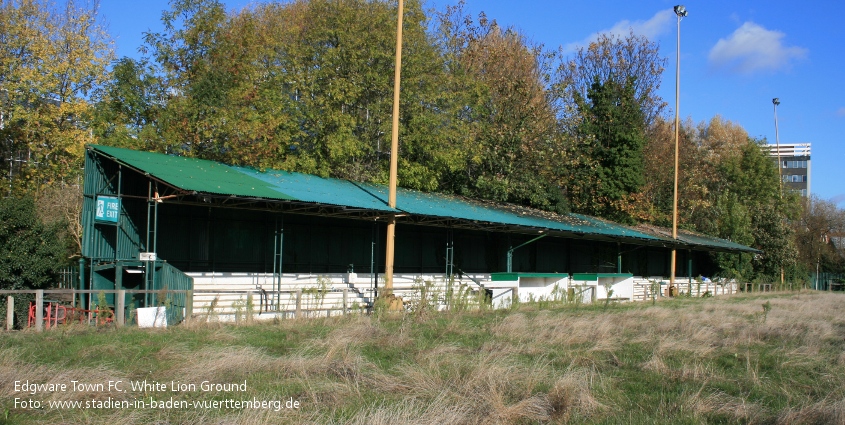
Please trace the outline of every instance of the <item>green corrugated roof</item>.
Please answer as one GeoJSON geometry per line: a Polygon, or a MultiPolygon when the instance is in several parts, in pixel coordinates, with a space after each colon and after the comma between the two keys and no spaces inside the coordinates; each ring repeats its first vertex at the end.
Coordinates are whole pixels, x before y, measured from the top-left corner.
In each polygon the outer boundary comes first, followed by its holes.
{"type": "Polygon", "coordinates": [[[683,231],[680,231],[678,235],[679,239],[688,244],[704,247],[712,247],[716,246],[722,248],[738,251],[753,252],[761,252],[761,251],[724,239],[714,237],[702,234],[683,231]]]}
{"type": "MultiPolygon", "coordinates": [[[[758,253],[762,251],[724,239],[719,238],[700,233],[679,229],[678,232],[678,241],[691,248],[717,249],[727,251],[758,253]]],[[[636,230],[653,235],[668,241],[672,241],[671,234],[671,229],[646,224],[642,224],[635,227],[636,230]]]]}
{"type": "Polygon", "coordinates": [[[245,174],[233,167],[213,161],[147,152],[143,152],[119,148],[102,146],[90,146],[95,150],[105,154],[125,164],[142,171],[183,190],[205,193],[285,200],[291,200],[296,199],[260,179],[245,174]]]}
{"type": "MultiPolygon", "coordinates": [[[[434,217],[444,217],[490,223],[510,225],[564,232],[620,237],[626,237],[657,241],[659,239],[621,225],[591,220],[587,217],[574,214],[559,214],[543,213],[519,207],[483,202],[442,194],[426,193],[403,189],[397,189],[397,208],[410,214],[434,217]]],[[[387,202],[387,188],[368,184],[359,184],[366,192],[387,202]]]]}
{"type": "MultiPolygon", "coordinates": [[[[507,204],[496,204],[440,194],[426,193],[403,189],[397,189],[397,209],[387,206],[387,187],[277,170],[260,171],[246,167],[231,166],[212,161],[111,147],[91,145],[91,149],[185,191],[249,198],[262,198],[270,200],[295,201],[385,212],[404,212],[410,215],[443,218],[561,232],[587,236],[632,239],[654,243],[678,244],[656,232],[623,226],[603,219],[575,214],[553,214],[507,204]]],[[[728,250],[753,252],[757,250],[706,235],[685,235],[680,240],[681,244],[728,250]]]]}
{"type": "Polygon", "coordinates": [[[326,178],[306,174],[274,170],[263,172],[250,168],[242,167],[232,167],[245,175],[260,180],[300,201],[387,212],[400,212],[399,210],[390,208],[385,199],[369,194],[362,188],[361,184],[345,180],[326,178]]]}

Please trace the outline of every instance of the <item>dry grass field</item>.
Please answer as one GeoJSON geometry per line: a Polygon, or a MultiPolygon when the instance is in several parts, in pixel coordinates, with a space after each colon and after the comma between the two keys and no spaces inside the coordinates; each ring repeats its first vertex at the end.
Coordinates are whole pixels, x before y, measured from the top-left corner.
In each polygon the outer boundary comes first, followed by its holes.
{"type": "Polygon", "coordinates": [[[519,423],[658,424],[737,423],[760,424],[845,424],[845,294],[804,292],[689,299],[618,305],[524,305],[512,310],[451,313],[418,312],[242,325],[198,324],[161,330],[68,327],[39,334],[31,332],[6,333],[0,339],[0,423],[79,423],[236,424],[316,423],[337,424],[506,424],[519,423]],[[130,381],[160,382],[166,389],[130,388],[130,381]],[[25,381],[41,385],[32,394],[21,387],[25,381]],[[65,383],[69,389],[52,391],[44,385],[65,383]],[[59,402],[89,403],[89,407],[60,406],[59,402]],[[23,400],[40,403],[40,407],[22,406],[23,400]],[[189,390],[172,391],[173,382],[189,390]],[[222,386],[204,390],[203,382],[222,386]]]}

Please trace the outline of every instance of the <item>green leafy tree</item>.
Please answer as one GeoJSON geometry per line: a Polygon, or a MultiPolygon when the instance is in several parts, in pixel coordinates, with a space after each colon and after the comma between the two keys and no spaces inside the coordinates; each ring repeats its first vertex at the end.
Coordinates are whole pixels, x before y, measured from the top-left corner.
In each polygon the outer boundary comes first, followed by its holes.
{"type": "Polygon", "coordinates": [[[561,106],[557,107],[559,127],[563,135],[563,157],[557,166],[570,171],[560,181],[573,210],[616,218],[626,222],[647,221],[665,225],[671,214],[672,188],[665,185],[665,171],[667,147],[663,142],[666,125],[662,119],[666,104],[658,94],[666,61],[660,54],[658,44],[632,32],[625,36],[602,34],[594,41],[571,52],[560,51],[561,61],[554,76],[555,101],[561,106]],[[584,102],[589,99],[595,83],[606,84],[612,80],[615,86],[633,91],[633,99],[639,105],[641,122],[636,123],[636,130],[644,134],[647,141],[641,150],[649,152],[642,171],[647,174],[638,189],[629,191],[619,199],[617,191],[611,191],[612,198],[597,191],[607,183],[602,176],[604,170],[595,154],[595,147],[592,141],[584,137],[585,113],[584,102]]]}
{"type": "MultiPolygon", "coordinates": [[[[235,75],[229,67],[224,67],[219,63],[222,37],[227,14],[222,3],[215,0],[173,0],[170,10],[162,12],[163,33],[145,33],[146,42],[157,64],[163,70],[161,78],[166,90],[174,95],[168,99],[166,114],[160,117],[158,124],[163,126],[162,135],[167,144],[165,151],[212,159],[225,160],[221,146],[227,139],[221,130],[225,120],[221,115],[225,110],[225,95],[235,75]]],[[[139,77],[137,71],[127,70],[129,85],[139,77]]],[[[112,86],[119,88],[125,84],[118,79],[112,86]]],[[[115,74],[119,79],[124,74],[115,74]]]]}
{"type": "Polygon", "coordinates": [[[59,240],[60,222],[49,226],[43,224],[38,217],[35,203],[32,197],[19,198],[12,197],[0,199],[0,289],[45,289],[56,281],[57,273],[61,266],[65,265],[63,243],[59,240]]]}
{"type": "Polygon", "coordinates": [[[797,218],[800,202],[796,194],[788,192],[782,194],[775,164],[763,151],[761,147],[762,143],[749,138],[737,151],[735,155],[727,155],[718,165],[719,174],[723,177],[714,184],[713,193],[734,193],[737,200],[743,204],[750,216],[750,228],[746,231],[752,235],[755,241],[750,245],[761,250],[763,254],[755,256],[753,263],[756,277],[779,282],[781,274],[795,267],[796,250],[793,233],[788,221],[797,218]]]}
{"type": "MultiPolygon", "coordinates": [[[[712,210],[716,213],[714,227],[710,233],[743,245],[752,246],[756,243],[752,233],[753,229],[751,213],[739,198],[737,194],[732,192],[726,192],[719,195],[712,210]]],[[[725,277],[748,281],[753,275],[752,254],[715,253],[717,263],[725,277]]]]}
{"type": "Polygon", "coordinates": [[[612,78],[602,82],[597,77],[589,91],[587,100],[576,92],[575,97],[582,120],[578,128],[577,136],[586,148],[582,153],[592,161],[591,175],[584,176],[578,180],[573,179],[570,193],[577,210],[589,214],[626,222],[634,221],[627,209],[627,201],[645,185],[643,150],[645,141],[642,110],[635,97],[635,87],[633,77],[622,86],[612,78]]]}
{"type": "MultiPolygon", "coordinates": [[[[30,195],[22,197],[9,197],[0,199],[0,290],[46,289],[56,282],[60,268],[66,264],[65,245],[59,236],[63,228],[62,222],[49,225],[43,224],[38,217],[34,200],[30,195]]],[[[22,327],[27,324],[29,302],[35,298],[30,294],[15,295],[15,311],[17,326],[22,327]]]]}
{"type": "Polygon", "coordinates": [[[159,121],[167,100],[164,88],[154,68],[145,60],[140,60],[124,57],[112,64],[111,79],[103,85],[99,91],[92,124],[93,132],[99,144],[109,145],[141,150],[166,150],[166,142],[161,138],[159,121]]]}

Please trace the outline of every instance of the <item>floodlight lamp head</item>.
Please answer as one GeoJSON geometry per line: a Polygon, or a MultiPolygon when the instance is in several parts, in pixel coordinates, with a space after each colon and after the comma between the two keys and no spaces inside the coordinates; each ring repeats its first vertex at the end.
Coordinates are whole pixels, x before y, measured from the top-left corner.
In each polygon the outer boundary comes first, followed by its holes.
{"type": "Polygon", "coordinates": [[[772,103],[776,106],[780,104],[779,98],[773,98],[772,101],[772,103]]]}
{"type": "Polygon", "coordinates": [[[674,11],[676,15],[682,18],[682,17],[686,17],[688,14],[687,10],[686,10],[685,6],[681,5],[678,5],[674,6],[674,11]]]}

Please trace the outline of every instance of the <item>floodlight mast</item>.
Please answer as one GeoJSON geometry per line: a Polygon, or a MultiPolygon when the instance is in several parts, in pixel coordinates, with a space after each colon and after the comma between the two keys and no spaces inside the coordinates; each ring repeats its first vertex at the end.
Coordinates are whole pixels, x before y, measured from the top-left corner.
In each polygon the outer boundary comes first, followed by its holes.
{"type": "MultiPolygon", "coordinates": [[[[777,120],[777,107],[780,103],[779,98],[773,98],[772,100],[774,111],[774,116],[776,131],[777,169],[778,167],[779,176],[780,192],[779,194],[782,199],[783,191],[783,182],[782,171],[783,165],[781,159],[779,143],[778,118],[777,120]]],[[[785,281],[785,274],[783,265],[781,265],[781,287],[783,288],[785,281]]]]}
{"type": "MultiPolygon", "coordinates": [[[[392,131],[389,180],[388,207],[396,209],[396,198],[398,155],[399,117],[400,81],[402,52],[403,8],[403,0],[398,0],[397,35],[394,80],[394,89],[392,131]]],[[[384,296],[391,295],[393,290],[393,274],[395,239],[396,215],[391,213],[388,218],[387,229],[384,296]]]]}
{"type": "Polygon", "coordinates": [[[782,165],[779,144],[779,132],[778,128],[777,107],[780,103],[779,98],[773,98],[772,100],[774,111],[774,116],[776,132],[776,154],[778,162],[778,170],[780,182],[781,194],[783,191],[782,165]]]}
{"type": "MultiPolygon", "coordinates": [[[[677,16],[677,41],[676,64],[676,92],[675,123],[675,129],[674,176],[673,205],[672,239],[677,240],[678,202],[678,185],[679,163],[679,98],[680,64],[680,20],[688,15],[686,8],[682,5],[676,5],[673,10],[677,16]]],[[[670,281],[668,295],[671,296],[674,294],[674,286],[676,267],[676,250],[674,246],[671,252],[670,281]]]]}

